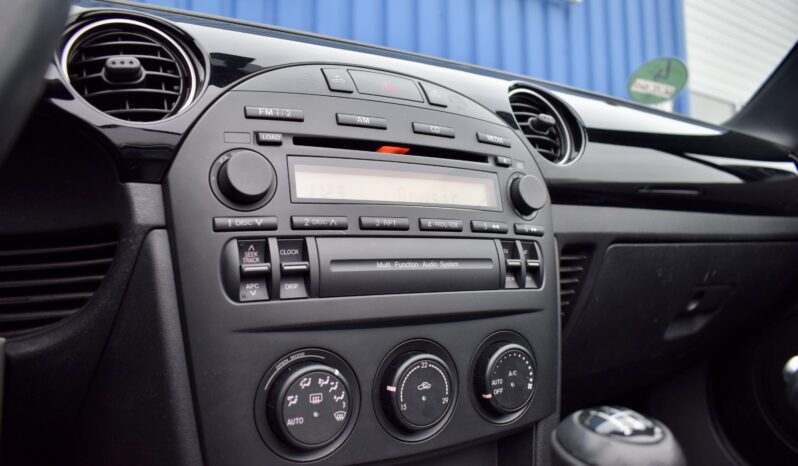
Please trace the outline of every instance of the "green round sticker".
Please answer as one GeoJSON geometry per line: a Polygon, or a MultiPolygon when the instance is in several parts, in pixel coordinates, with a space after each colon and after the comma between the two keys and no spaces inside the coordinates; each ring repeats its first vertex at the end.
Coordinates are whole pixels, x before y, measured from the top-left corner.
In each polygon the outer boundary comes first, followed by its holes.
{"type": "Polygon", "coordinates": [[[639,67],[631,76],[628,83],[629,94],[636,101],[645,104],[655,104],[671,100],[683,89],[687,82],[688,74],[687,67],[682,61],[672,58],[660,58],[648,62],[639,67]]]}

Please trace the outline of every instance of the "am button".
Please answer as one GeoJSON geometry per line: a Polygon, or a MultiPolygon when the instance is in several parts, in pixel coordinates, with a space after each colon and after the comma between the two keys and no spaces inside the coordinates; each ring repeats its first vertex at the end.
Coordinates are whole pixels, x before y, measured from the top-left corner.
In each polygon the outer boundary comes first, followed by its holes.
{"type": "Polygon", "coordinates": [[[369,116],[348,114],[337,113],[336,118],[338,125],[364,127],[378,129],[387,129],[387,121],[383,118],[369,116]]]}

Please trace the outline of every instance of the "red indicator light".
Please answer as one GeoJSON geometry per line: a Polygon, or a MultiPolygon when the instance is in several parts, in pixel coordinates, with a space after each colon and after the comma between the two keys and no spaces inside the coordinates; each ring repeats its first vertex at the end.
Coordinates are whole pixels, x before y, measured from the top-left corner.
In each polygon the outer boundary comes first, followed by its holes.
{"type": "Polygon", "coordinates": [[[396,91],[396,86],[392,83],[386,80],[383,80],[381,84],[381,89],[386,92],[393,93],[396,91]]]}
{"type": "Polygon", "coordinates": [[[403,155],[409,153],[410,149],[405,147],[391,146],[381,146],[375,151],[380,153],[397,154],[401,154],[403,155]]]}

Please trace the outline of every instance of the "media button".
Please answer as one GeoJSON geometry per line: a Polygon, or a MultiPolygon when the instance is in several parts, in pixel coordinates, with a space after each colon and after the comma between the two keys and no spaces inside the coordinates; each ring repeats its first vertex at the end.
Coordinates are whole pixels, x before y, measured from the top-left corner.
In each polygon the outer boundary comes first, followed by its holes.
{"type": "Polygon", "coordinates": [[[482,143],[500,146],[505,147],[512,147],[509,139],[504,137],[490,134],[482,132],[477,132],[476,135],[478,141],[482,143]]]}
{"type": "Polygon", "coordinates": [[[460,220],[438,219],[423,219],[419,219],[419,226],[422,231],[454,231],[458,232],[463,230],[463,222],[460,220]]]}
{"type": "Polygon", "coordinates": [[[347,217],[315,216],[292,216],[291,221],[292,229],[299,230],[344,230],[348,228],[348,221],[347,217]]]}
{"type": "Polygon", "coordinates": [[[455,138],[455,133],[453,128],[443,126],[435,125],[413,122],[412,127],[414,133],[442,137],[451,138],[455,138]]]}
{"type": "Polygon", "coordinates": [[[304,121],[304,114],[303,110],[268,107],[247,106],[245,109],[245,117],[252,119],[282,120],[289,121],[304,121]]]}
{"type": "Polygon", "coordinates": [[[383,118],[359,115],[337,113],[336,118],[338,125],[362,127],[378,129],[387,129],[387,121],[383,118]]]}
{"type": "Polygon", "coordinates": [[[500,234],[507,233],[508,227],[506,223],[500,222],[481,221],[471,220],[471,231],[477,233],[495,233],[500,234]]]}
{"type": "Polygon", "coordinates": [[[360,217],[360,228],[364,230],[400,230],[404,231],[409,230],[409,218],[377,217],[360,217]]]}

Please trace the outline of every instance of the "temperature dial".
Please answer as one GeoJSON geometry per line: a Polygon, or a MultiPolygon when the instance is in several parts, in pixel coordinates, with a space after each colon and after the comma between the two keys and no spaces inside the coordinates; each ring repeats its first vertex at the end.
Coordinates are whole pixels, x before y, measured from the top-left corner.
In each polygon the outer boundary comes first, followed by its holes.
{"type": "Polygon", "coordinates": [[[429,428],[440,422],[452,407],[452,386],[450,370],[443,360],[431,354],[419,352],[408,352],[401,357],[387,370],[383,385],[383,403],[394,421],[402,427],[411,431],[417,431],[429,428]]]}
{"type": "Polygon", "coordinates": [[[480,357],[476,367],[475,377],[477,396],[489,410],[498,415],[503,415],[517,412],[529,404],[535,388],[535,370],[532,356],[528,350],[521,345],[505,342],[499,342],[490,346],[480,357]]]}
{"type": "Polygon", "coordinates": [[[267,409],[270,422],[276,425],[281,437],[289,444],[301,449],[314,449],[328,444],[338,437],[350,420],[351,403],[349,399],[349,388],[346,380],[338,370],[325,365],[312,363],[293,366],[280,375],[271,392],[267,409]]]}

